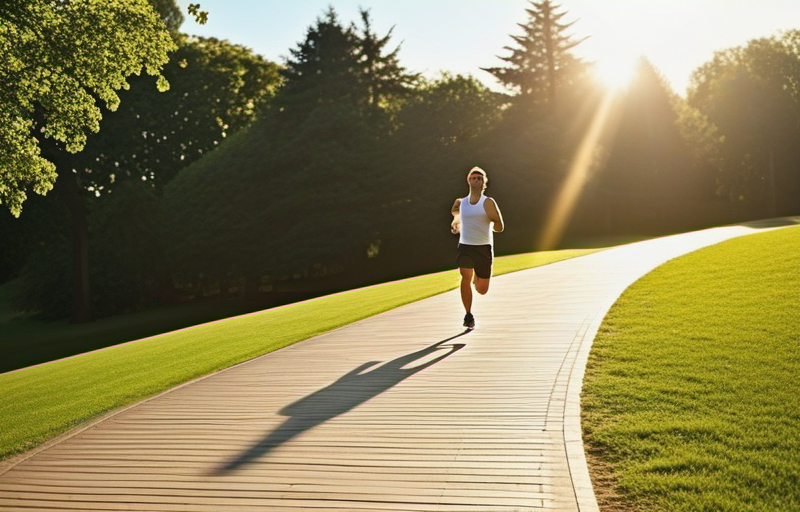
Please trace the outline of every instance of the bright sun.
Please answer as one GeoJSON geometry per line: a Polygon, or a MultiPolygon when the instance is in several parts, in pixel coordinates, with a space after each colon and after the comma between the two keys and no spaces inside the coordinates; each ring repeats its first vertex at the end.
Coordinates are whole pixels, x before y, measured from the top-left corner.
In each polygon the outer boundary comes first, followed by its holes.
{"type": "Polygon", "coordinates": [[[626,55],[618,53],[614,56],[599,60],[594,65],[594,73],[597,80],[607,88],[613,90],[618,90],[626,88],[633,77],[637,58],[630,55],[626,55]]]}

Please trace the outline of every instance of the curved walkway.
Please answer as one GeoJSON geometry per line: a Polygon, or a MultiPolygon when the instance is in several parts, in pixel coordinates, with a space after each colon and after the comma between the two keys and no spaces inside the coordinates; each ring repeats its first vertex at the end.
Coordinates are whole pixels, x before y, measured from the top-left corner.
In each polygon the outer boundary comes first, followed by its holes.
{"type": "Polygon", "coordinates": [[[581,442],[579,398],[584,369],[592,340],[607,310],[626,287],[653,268],[674,257],[726,239],[753,232],[752,227],[732,226],[642,242],[563,262],[494,278],[490,294],[475,301],[477,329],[466,334],[460,327],[462,312],[457,290],[385,313],[201,379],[122,411],[15,461],[0,477],[0,510],[240,511],[546,511],[597,511],[581,442]]]}

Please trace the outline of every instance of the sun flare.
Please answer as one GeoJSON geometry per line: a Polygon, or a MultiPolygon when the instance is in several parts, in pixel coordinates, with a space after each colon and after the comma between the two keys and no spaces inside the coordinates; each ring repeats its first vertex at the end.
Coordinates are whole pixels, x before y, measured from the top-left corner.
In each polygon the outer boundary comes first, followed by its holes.
{"type": "Polygon", "coordinates": [[[574,210],[580,199],[583,190],[597,162],[596,152],[603,138],[617,131],[619,110],[614,108],[616,95],[610,88],[605,94],[596,111],[571,162],[564,181],[551,207],[537,245],[537,250],[553,250],[558,246],[567,227],[574,210]]]}
{"type": "Polygon", "coordinates": [[[629,55],[617,55],[596,62],[593,67],[593,71],[596,79],[605,87],[610,90],[618,90],[626,88],[630,83],[634,75],[637,59],[636,57],[629,55]]]}

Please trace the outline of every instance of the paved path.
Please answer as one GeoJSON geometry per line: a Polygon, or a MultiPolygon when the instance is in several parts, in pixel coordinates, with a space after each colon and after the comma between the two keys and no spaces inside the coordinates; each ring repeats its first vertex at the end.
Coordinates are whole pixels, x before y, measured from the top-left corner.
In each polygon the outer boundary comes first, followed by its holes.
{"type": "Polygon", "coordinates": [[[754,231],[745,227],[727,227],[644,242],[494,279],[489,295],[476,300],[477,330],[463,334],[460,324],[462,313],[457,290],[368,319],[186,385],[118,413],[20,461],[0,476],[0,510],[251,511],[476,511],[485,512],[548,510],[561,512],[597,510],[583,454],[579,422],[579,395],[588,350],[604,314],[623,290],[643,274],[671,258],[722,240],[754,231]]]}

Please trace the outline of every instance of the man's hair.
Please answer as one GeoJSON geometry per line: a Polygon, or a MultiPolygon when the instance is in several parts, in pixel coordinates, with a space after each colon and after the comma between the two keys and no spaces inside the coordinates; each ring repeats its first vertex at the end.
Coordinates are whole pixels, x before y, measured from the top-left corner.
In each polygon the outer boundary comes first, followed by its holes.
{"type": "Polygon", "coordinates": [[[469,172],[467,176],[467,182],[469,183],[470,176],[476,173],[483,175],[483,190],[486,190],[488,183],[488,177],[486,172],[481,168],[475,165],[469,172]]]}

